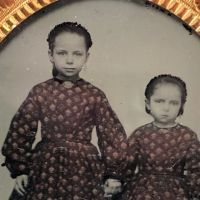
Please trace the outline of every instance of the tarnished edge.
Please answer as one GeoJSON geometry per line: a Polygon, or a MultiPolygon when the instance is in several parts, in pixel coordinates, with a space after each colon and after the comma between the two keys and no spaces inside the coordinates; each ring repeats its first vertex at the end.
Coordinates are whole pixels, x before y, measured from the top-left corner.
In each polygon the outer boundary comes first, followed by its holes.
{"type": "Polygon", "coordinates": [[[184,22],[199,35],[200,35],[200,11],[198,7],[195,3],[195,1],[190,1],[174,0],[152,0],[148,1],[150,2],[161,7],[165,9],[179,18],[184,22]],[[191,6],[192,5],[194,6],[191,6]]]}
{"type": "MultiPolygon", "coordinates": [[[[16,2],[18,1],[13,0],[13,3],[8,5],[4,7],[0,7],[0,43],[5,39],[10,32],[22,22],[39,10],[59,0],[23,0],[16,2]]],[[[196,33],[200,35],[200,0],[147,0],[147,2],[149,2],[161,7],[165,9],[179,18],[195,31],[196,33]]],[[[1,3],[5,5],[6,0],[0,0],[0,4],[1,3]]]]}
{"type": "MultiPolygon", "coordinates": [[[[15,2],[9,7],[8,7],[2,11],[1,10],[0,17],[0,42],[2,42],[10,32],[22,22],[32,15],[36,12],[45,7],[59,0],[22,0],[22,2],[16,3],[15,2]]],[[[4,1],[5,0],[0,0],[0,1],[4,1]]]]}

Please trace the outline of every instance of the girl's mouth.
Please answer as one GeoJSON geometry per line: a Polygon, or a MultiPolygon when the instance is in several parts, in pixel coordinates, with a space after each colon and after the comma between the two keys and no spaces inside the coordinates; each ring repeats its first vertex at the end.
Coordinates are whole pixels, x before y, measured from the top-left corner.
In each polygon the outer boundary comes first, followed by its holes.
{"type": "Polygon", "coordinates": [[[162,118],[167,118],[169,116],[167,115],[161,115],[162,118]]]}
{"type": "Polygon", "coordinates": [[[65,71],[72,72],[76,69],[74,68],[64,68],[65,71]]]}

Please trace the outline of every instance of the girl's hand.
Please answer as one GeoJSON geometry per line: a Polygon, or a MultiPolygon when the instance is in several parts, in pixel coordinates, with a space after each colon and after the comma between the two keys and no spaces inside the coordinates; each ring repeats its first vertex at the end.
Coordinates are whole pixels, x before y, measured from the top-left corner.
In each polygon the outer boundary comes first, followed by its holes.
{"type": "Polygon", "coordinates": [[[25,189],[27,187],[28,183],[28,176],[26,175],[21,175],[16,177],[15,186],[15,190],[20,194],[21,194],[23,197],[26,192],[25,189]]]}
{"type": "Polygon", "coordinates": [[[107,179],[105,182],[104,186],[105,196],[105,197],[109,197],[118,193],[122,191],[122,185],[120,181],[116,179],[107,179]]]}

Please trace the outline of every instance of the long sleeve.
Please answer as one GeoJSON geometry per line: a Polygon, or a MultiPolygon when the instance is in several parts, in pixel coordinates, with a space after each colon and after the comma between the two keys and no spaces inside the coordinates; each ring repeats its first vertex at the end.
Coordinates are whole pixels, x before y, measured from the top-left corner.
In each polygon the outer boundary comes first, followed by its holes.
{"type": "Polygon", "coordinates": [[[141,133],[137,130],[133,132],[128,139],[127,157],[126,158],[126,166],[124,172],[124,176],[125,182],[132,180],[133,180],[135,173],[136,168],[138,164],[138,154],[139,150],[137,136],[137,135],[141,133]]]}
{"type": "Polygon", "coordinates": [[[32,89],[29,94],[16,113],[11,122],[7,136],[3,145],[2,152],[2,153],[6,158],[4,165],[8,168],[11,174],[11,177],[14,178],[19,175],[24,174],[28,174],[29,172],[29,159],[31,155],[32,145],[35,139],[35,135],[37,131],[39,116],[39,112],[38,105],[36,102],[36,96],[34,96],[34,89],[32,89]]]}
{"type": "Polygon", "coordinates": [[[125,160],[126,156],[126,150],[127,146],[126,141],[126,134],[124,129],[120,122],[115,113],[112,109],[107,99],[103,93],[99,93],[101,94],[97,97],[96,109],[95,107],[96,125],[96,127],[98,139],[98,144],[101,152],[102,158],[106,168],[106,175],[110,175],[115,177],[121,177],[121,170],[120,170],[125,160]]]}
{"type": "Polygon", "coordinates": [[[186,174],[186,178],[187,188],[191,199],[196,199],[194,198],[200,199],[200,143],[195,133],[193,136],[193,138],[190,146],[188,149],[186,157],[186,162],[185,166],[186,174]]]}

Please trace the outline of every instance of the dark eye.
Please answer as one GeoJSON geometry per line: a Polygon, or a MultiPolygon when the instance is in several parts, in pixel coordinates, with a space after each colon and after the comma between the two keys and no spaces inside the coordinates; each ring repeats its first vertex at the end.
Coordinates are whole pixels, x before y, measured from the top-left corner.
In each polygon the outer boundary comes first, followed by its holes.
{"type": "Polygon", "coordinates": [[[158,103],[163,103],[165,101],[161,99],[156,99],[155,102],[158,103]]]}
{"type": "Polygon", "coordinates": [[[62,51],[56,53],[59,55],[65,55],[66,52],[62,51]]]}
{"type": "Polygon", "coordinates": [[[179,102],[177,101],[171,101],[171,104],[174,105],[179,105],[179,102]]]}
{"type": "Polygon", "coordinates": [[[82,56],[84,54],[81,52],[74,52],[74,55],[78,56],[82,56]]]}

